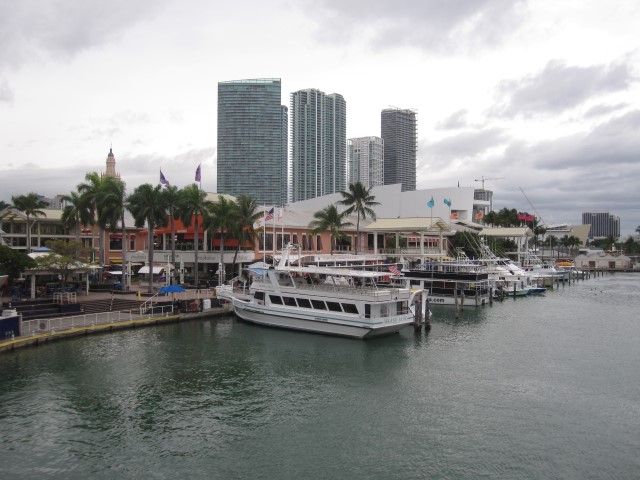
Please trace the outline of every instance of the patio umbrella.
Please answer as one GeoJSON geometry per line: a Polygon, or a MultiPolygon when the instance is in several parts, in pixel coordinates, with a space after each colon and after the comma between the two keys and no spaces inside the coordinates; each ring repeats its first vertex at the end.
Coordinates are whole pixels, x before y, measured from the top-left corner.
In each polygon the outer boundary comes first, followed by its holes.
{"type": "Polygon", "coordinates": [[[178,293],[187,291],[181,286],[179,285],[168,285],[161,287],[159,290],[160,293],[178,293]]]}

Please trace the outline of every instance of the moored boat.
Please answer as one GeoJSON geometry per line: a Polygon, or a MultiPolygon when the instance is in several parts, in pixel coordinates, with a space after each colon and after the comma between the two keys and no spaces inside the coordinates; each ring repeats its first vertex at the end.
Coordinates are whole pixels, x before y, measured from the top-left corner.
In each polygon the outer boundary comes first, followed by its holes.
{"type": "Polygon", "coordinates": [[[366,338],[398,332],[402,328],[415,322],[416,314],[426,318],[425,303],[418,303],[422,295],[422,289],[412,290],[407,282],[401,285],[388,283],[390,273],[358,269],[315,266],[298,266],[289,264],[289,257],[295,246],[290,246],[285,249],[278,265],[274,267],[265,268],[258,274],[254,275],[248,293],[236,291],[232,286],[226,285],[215,288],[218,298],[230,301],[235,314],[243,320],[261,325],[358,338],[366,338]]]}

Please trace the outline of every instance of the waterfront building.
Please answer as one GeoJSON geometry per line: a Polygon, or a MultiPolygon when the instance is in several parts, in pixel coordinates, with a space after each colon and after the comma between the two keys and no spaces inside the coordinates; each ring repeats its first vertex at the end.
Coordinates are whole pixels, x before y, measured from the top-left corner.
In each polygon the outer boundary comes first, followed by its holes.
{"type": "Polygon", "coordinates": [[[291,94],[291,199],[295,202],[346,190],[347,183],[346,158],[347,154],[346,139],[346,102],[340,94],[326,94],[316,89],[299,90],[291,94]]]}
{"type": "Polygon", "coordinates": [[[367,188],[384,185],[384,143],[381,137],[370,136],[370,137],[353,138],[348,140],[349,183],[361,182],[367,188]]]}
{"type": "Polygon", "coordinates": [[[417,119],[415,110],[392,108],[382,110],[381,117],[381,136],[384,142],[384,185],[401,184],[403,191],[411,191],[416,189],[417,140],[417,119]]]}
{"type": "Polygon", "coordinates": [[[591,226],[589,234],[589,239],[597,239],[606,238],[610,236],[616,238],[620,237],[620,217],[611,214],[607,212],[584,212],[582,215],[582,224],[591,226]]]}
{"type": "Polygon", "coordinates": [[[247,195],[251,196],[260,204],[284,204],[287,200],[287,135],[288,111],[286,106],[281,105],[281,79],[249,79],[218,82],[217,188],[218,192],[234,196],[247,195]]]}

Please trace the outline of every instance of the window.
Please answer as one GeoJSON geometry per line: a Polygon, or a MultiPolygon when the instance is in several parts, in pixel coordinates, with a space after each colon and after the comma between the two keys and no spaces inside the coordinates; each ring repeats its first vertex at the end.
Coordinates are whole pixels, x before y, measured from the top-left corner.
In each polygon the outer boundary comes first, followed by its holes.
{"type": "Polygon", "coordinates": [[[282,298],[279,296],[273,295],[269,295],[270,300],[272,304],[281,305],[283,304],[282,298]]]}
{"type": "Polygon", "coordinates": [[[322,249],[322,242],[321,235],[317,235],[316,238],[316,246],[318,251],[321,251],[322,249]]]}
{"type": "Polygon", "coordinates": [[[311,302],[313,306],[314,309],[325,310],[327,309],[325,305],[324,301],[316,300],[311,300],[311,302]]]}
{"type": "Polygon", "coordinates": [[[326,303],[329,310],[331,311],[338,312],[342,312],[342,310],[340,304],[341,303],[327,301],[326,303]]]}
{"type": "Polygon", "coordinates": [[[255,299],[260,301],[264,301],[265,296],[264,292],[258,291],[256,293],[255,291],[254,297],[255,299]]]}
{"type": "Polygon", "coordinates": [[[311,303],[308,299],[299,298],[297,299],[298,305],[299,307],[304,308],[312,308],[311,303]]]}
{"type": "Polygon", "coordinates": [[[356,305],[354,304],[343,303],[342,306],[343,309],[345,313],[356,314],[358,314],[358,311],[356,305]]]}
{"type": "Polygon", "coordinates": [[[284,303],[285,305],[290,306],[296,307],[297,306],[296,303],[295,298],[289,297],[283,297],[284,303]]]}

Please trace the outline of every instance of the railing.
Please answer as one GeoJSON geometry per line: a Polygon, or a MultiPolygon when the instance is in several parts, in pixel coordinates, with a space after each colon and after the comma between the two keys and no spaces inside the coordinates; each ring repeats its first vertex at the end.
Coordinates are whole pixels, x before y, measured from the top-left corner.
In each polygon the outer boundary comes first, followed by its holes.
{"type": "Polygon", "coordinates": [[[106,312],[48,319],[39,319],[23,321],[21,324],[21,336],[26,336],[68,330],[76,328],[84,328],[97,325],[152,318],[159,316],[167,316],[173,313],[173,305],[154,307],[147,312],[138,311],[137,309],[126,311],[106,312]]]}

